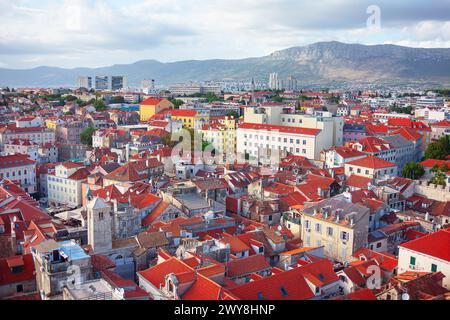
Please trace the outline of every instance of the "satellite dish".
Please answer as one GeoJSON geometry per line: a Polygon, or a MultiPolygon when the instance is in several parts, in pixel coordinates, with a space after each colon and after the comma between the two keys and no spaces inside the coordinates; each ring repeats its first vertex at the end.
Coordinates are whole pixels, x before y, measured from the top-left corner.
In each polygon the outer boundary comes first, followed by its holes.
{"type": "Polygon", "coordinates": [[[410,299],[410,295],[406,293],[405,292],[402,296],[402,300],[407,301],[411,300],[410,299]]]}

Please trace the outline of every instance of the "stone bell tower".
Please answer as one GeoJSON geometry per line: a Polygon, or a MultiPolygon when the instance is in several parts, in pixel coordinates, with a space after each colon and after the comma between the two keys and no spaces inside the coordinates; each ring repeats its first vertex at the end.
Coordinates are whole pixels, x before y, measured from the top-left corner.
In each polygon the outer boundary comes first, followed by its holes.
{"type": "Polygon", "coordinates": [[[112,227],[111,206],[105,202],[102,198],[95,198],[87,204],[87,216],[88,224],[87,222],[88,234],[88,243],[92,248],[94,254],[103,253],[112,250],[112,227]]]}

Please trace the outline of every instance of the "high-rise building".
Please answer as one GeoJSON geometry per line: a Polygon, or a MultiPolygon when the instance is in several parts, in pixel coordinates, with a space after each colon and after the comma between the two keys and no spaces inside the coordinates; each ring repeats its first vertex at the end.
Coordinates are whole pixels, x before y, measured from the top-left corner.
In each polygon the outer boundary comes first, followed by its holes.
{"type": "Polygon", "coordinates": [[[150,79],[146,79],[141,81],[141,88],[144,89],[148,88],[150,89],[154,89],[155,87],[155,81],[154,79],[148,80],[150,79]]]}
{"type": "Polygon", "coordinates": [[[285,82],[283,86],[283,89],[290,91],[296,91],[298,88],[298,83],[297,79],[293,76],[289,76],[285,82]]]}
{"type": "Polygon", "coordinates": [[[279,84],[278,73],[271,73],[269,76],[269,89],[274,90],[279,90],[280,86],[279,84]]]}
{"type": "Polygon", "coordinates": [[[77,79],[77,88],[81,88],[90,89],[92,88],[92,77],[86,76],[79,76],[77,79]]]}
{"type": "Polygon", "coordinates": [[[109,77],[107,76],[96,76],[95,79],[95,89],[98,90],[108,90],[108,81],[109,77]]]}
{"type": "Polygon", "coordinates": [[[298,90],[298,81],[295,77],[291,75],[285,80],[280,79],[278,73],[271,73],[269,76],[269,89],[274,90],[283,90],[293,91],[298,90]]]}
{"type": "Polygon", "coordinates": [[[110,81],[111,79],[110,89],[114,91],[116,91],[124,89],[127,85],[127,78],[124,76],[111,76],[110,81]]]}

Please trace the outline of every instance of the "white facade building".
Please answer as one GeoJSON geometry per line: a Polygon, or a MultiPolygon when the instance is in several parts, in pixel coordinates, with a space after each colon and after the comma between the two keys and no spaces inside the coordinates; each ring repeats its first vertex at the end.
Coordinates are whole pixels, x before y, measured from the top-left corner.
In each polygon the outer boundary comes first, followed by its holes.
{"type": "Polygon", "coordinates": [[[76,208],[82,205],[82,182],[86,179],[89,174],[89,172],[85,169],[83,164],[78,164],[71,162],[66,162],[55,167],[55,174],[48,174],[48,200],[50,204],[59,205],[67,205],[76,208]]]}
{"type": "Polygon", "coordinates": [[[238,128],[236,137],[237,139],[237,150],[238,154],[248,154],[251,159],[255,159],[262,158],[266,156],[270,157],[274,152],[287,152],[310,159],[315,159],[319,156],[322,149],[320,142],[320,136],[323,132],[318,129],[300,128],[259,124],[245,123],[238,128]]]}
{"type": "Polygon", "coordinates": [[[22,154],[28,155],[31,160],[38,161],[39,157],[39,151],[38,153],[39,145],[29,140],[16,139],[12,139],[9,143],[5,144],[4,148],[4,152],[9,155],[22,154]]]}
{"type": "Polygon", "coordinates": [[[417,272],[442,272],[445,276],[443,283],[444,287],[450,290],[450,252],[449,248],[450,238],[450,229],[446,229],[403,244],[399,246],[398,273],[399,274],[410,271],[417,272]]]}
{"type": "Polygon", "coordinates": [[[36,171],[36,162],[28,158],[28,155],[17,154],[15,155],[0,156],[0,180],[7,179],[19,183],[24,190],[30,194],[33,194],[37,192],[36,171]]]}
{"type": "Polygon", "coordinates": [[[341,146],[343,143],[343,134],[344,122],[342,117],[334,117],[330,112],[316,112],[313,114],[299,114],[286,112],[286,106],[282,105],[262,105],[264,106],[252,107],[248,107],[245,109],[244,122],[250,124],[259,124],[297,128],[298,129],[311,129],[320,130],[320,132],[317,136],[317,149],[315,150],[313,159],[320,160],[320,151],[336,146],[341,146]]]}

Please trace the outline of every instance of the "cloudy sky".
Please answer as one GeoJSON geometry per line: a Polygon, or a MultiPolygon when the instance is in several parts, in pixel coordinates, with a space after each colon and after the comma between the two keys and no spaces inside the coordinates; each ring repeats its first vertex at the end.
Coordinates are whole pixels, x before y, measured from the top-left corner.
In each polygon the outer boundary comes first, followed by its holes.
{"type": "Polygon", "coordinates": [[[375,44],[388,43],[418,47],[450,47],[450,0],[304,0],[0,0],[0,67],[17,68],[27,68],[45,65],[65,67],[92,67],[133,62],[144,59],[154,59],[166,62],[179,60],[221,58],[239,58],[265,55],[277,50],[322,41],[334,40],[352,43],[375,44]],[[376,11],[367,9],[374,4],[380,9],[379,29],[373,23],[378,21],[376,11]],[[367,25],[368,20],[372,23],[369,29],[367,25]]]}

